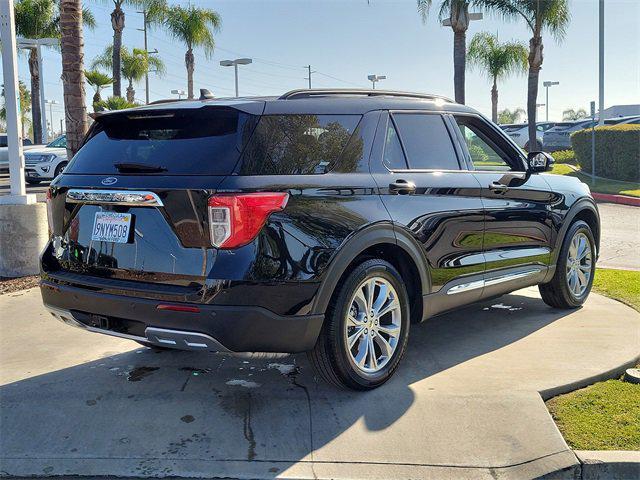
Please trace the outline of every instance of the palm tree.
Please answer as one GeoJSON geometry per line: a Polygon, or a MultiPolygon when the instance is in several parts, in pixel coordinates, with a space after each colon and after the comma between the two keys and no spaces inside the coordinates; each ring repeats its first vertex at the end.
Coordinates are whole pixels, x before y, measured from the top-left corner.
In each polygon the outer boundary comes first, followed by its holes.
{"type": "Polygon", "coordinates": [[[512,111],[507,108],[502,110],[498,113],[498,124],[509,124],[518,123],[521,117],[526,114],[525,110],[518,107],[512,111]]]}
{"type": "Polygon", "coordinates": [[[174,6],[157,9],[151,21],[163,27],[171,36],[185,44],[187,48],[185,55],[185,64],[187,72],[188,99],[194,98],[193,89],[193,76],[195,65],[193,49],[199,47],[203,48],[206,57],[210,58],[213,52],[215,44],[213,33],[219,31],[222,22],[219,14],[212,9],[200,8],[189,5],[188,7],[174,6]]]}
{"type": "MultiPolygon", "coordinates": [[[[121,75],[128,80],[127,95],[127,102],[134,103],[135,91],[132,84],[144,78],[145,74],[153,69],[158,75],[163,75],[165,70],[164,62],[157,57],[149,55],[144,49],[135,48],[131,52],[125,47],[121,47],[121,75]]],[[[112,67],[113,51],[113,46],[108,46],[102,54],[93,61],[92,66],[94,68],[102,67],[109,69],[112,67]]]]}
{"type": "MultiPolygon", "coordinates": [[[[25,84],[21,81],[19,81],[19,98],[21,133],[22,139],[27,138],[26,133],[26,127],[29,123],[28,114],[31,108],[31,96],[25,84]]],[[[6,123],[6,109],[4,103],[0,110],[0,120],[6,123]]],[[[4,87],[3,85],[1,95],[4,100],[5,94],[4,87]]]]}
{"type": "Polygon", "coordinates": [[[70,160],[79,148],[87,130],[87,118],[85,102],[84,69],[83,9],[80,0],[60,0],[60,20],[62,63],[62,77],[66,125],[66,133],[68,157],[70,160]]]}
{"type": "Polygon", "coordinates": [[[470,65],[475,66],[485,71],[493,83],[491,91],[492,109],[492,121],[497,123],[498,119],[498,91],[497,82],[507,77],[513,73],[524,73],[527,69],[527,49],[525,44],[516,41],[510,42],[500,43],[497,35],[486,32],[481,32],[474,35],[470,43],[467,55],[470,65]]]}
{"type": "Polygon", "coordinates": [[[139,105],[125,99],[121,97],[114,96],[110,96],[105,100],[101,100],[95,103],[95,108],[96,112],[103,111],[108,110],[106,111],[120,110],[135,107],[139,105]]]}
{"type": "MultiPolygon", "coordinates": [[[[442,0],[440,6],[438,19],[448,19],[454,34],[454,48],[453,52],[454,62],[454,81],[455,101],[462,104],[465,104],[465,75],[466,53],[466,32],[469,26],[469,7],[473,4],[477,3],[476,0],[442,0]]],[[[433,0],[417,0],[418,11],[421,15],[423,22],[426,22],[433,0]]]]}
{"type": "Polygon", "coordinates": [[[563,111],[563,120],[568,121],[573,121],[582,119],[588,117],[587,113],[585,109],[579,108],[581,109],[576,110],[572,109],[567,109],[563,111]]]}
{"type": "Polygon", "coordinates": [[[529,144],[536,145],[536,108],[539,78],[539,74],[543,61],[543,48],[542,33],[547,30],[558,42],[563,39],[570,20],[569,0],[475,0],[478,4],[502,15],[507,18],[519,18],[525,21],[532,34],[529,44],[529,51],[528,60],[529,66],[527,104],[529,144]]]}
{"type": "Polygon", "coordinates": [[[101,101],[100,93],[102,89],[112,84],[114,80],[106,74],[94,69],[94,70],[85,71],[85,77],[88,83],[95,89],[95,92],[92,101],[95,111],[95,104],[101,101]]]}
{"type": "MultiPolygon", "coordinates": [[[[57,4],[55,0],[19,0],[15,5],[15,14],[16,32],[19,36],[31,39],[60,38],[59,21],[59,13],[57,4]]],[[[39,93],[40,85],[40,75],[36,48],[30,48],[28,62],[31,80],[32,118],[32,123],[35,142],[44,142],[45,136],[42,130],[41,113],[40,97],[39,93]]],[[[83,9],[83,20],[85,25],[94,28],[95,20],[89,9],[83,9]]]]}

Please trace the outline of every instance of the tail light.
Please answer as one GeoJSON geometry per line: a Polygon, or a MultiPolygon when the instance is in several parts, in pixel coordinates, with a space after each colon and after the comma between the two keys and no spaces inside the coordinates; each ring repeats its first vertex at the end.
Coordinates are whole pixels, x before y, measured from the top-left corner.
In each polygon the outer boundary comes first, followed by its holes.
{"type": "Polygon", "coordinates": [[[226,194],[211,196],[208,201],[211,241],[214,247],[225,249],[235,248],[245,245],[253,240],[265,224],[268,217],[271,213],[283,210],[287,203],[289,194],[281,192],[258,192],[260,193],[237,194],[226,194]]]}
{"type": "Polygon", "coordinates": [[[46,205],[47,217],[48,223],[49,235],[51,235],[53,231],[53,223],[52,200],[52,195],[51,188],[48,188],[46,192],[46,205]]]}

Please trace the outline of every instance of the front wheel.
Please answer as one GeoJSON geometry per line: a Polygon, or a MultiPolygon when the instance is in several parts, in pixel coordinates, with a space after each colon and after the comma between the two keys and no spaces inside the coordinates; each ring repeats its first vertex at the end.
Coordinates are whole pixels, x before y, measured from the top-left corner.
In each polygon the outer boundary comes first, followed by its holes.
{"type": "Polygon", "coordinates": [[[565,237],[558,259],[554,276],[550,283],[539,285],[539,290],[544,302],[555,308],[577,308],[586,301],[592,287],[595,270],[595,264],[596,254],[594,237],[589,225],[583,221],[578,221],[571,225],[565,237]]]}
{"type": "Polygon", "coordinates": [[[61,162],[56,168],[54,174],[54,178],[60,175],[64,170],[67,165],[68,162],[64,161],[66,162],[61,162]]]}
{"type": "Polygon", "coordinates": [[[383,384],[392,376],[405,352],[409,333],[410,315],[408,295],[401,274],[389,263],[380,259],[371,259],[357,266],[338,286],[327,312],[324,325],[314,348],[308,355],[311,362],[318,374],[328,382],[338,386],[361,390],[373,389],[383,384]]]}

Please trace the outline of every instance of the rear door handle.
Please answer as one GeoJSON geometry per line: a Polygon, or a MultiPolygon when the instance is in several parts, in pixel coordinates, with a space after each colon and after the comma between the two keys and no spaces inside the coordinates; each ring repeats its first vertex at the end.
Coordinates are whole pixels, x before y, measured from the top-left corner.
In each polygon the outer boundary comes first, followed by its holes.
{"type": "Polygon", "coordinates": [[[509,188],[508,186],[498,182],[493,182],[489,184],[489,189],[494,192],[497,193],[503,193],[507,192],[509,188]]]}
{"type": "Polygon", "coordinates": [[[401,179],[398,180],[389,184],[389,189],[391,193],[400,194],[411,194],[415,192],[416,187],[415,183],[401,179]]]}

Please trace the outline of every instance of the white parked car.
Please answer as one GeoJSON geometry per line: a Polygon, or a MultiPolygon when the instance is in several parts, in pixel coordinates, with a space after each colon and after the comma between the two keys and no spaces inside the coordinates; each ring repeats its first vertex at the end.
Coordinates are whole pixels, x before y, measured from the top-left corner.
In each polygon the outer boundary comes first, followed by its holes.
{"type": "MultiPolygon", "coordinates": [[[[529,151],[529,141],[528,126],[527,122],[522,124],[506,124],[500,126],[505,133],[513,139],[516,144],[525,150],[529,151]]],[[[552,122],[538,122],[536,128],[536,133],[537,145],[533,150],[537,151],[542,149],[544,132],[556,124],[552,122]]]]}
{"type": "MultiPolygon", "coordinates": [[[[0,133],[0,173],[8,172],[9,168],[8,151],[7,137],[6,133],[0,133]]],[[[23,139],[23,152],[30,149],[42,147],[42,145],[33,145],[30,139],[26,138],[27,139],[23,139]]]]}
{"type": "Polygon", "coordinates": [[[25,172],[26,182],[30,184],[37,184],[44,180],[48,181],[53,179],[61,173],[67,165],[66,136],[62,135],[44,147],[31,149],[24,154],[25,158],[25,172]]]}

